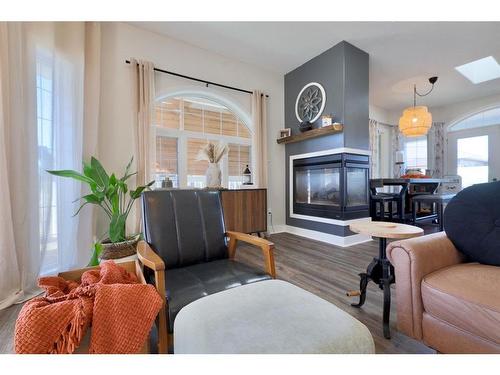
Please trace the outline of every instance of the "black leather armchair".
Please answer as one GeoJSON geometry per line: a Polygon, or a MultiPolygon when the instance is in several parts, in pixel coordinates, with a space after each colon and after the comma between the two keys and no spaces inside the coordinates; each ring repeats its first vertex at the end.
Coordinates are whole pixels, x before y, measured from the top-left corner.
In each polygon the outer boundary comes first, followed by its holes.
{"type": "Polygon", "coordinates": [[[224,220],[219,191],[197,190],[162,190],[143,192],[142,199],[143,228],[145,241],[141,241],[138,246],[138,257],[142,264],[154,272],[149,274],[149,281],[155,284],[160,293],[165,296],[165,312],[159,316],[159,352],[165,352],[170,340],[176,315],[182,308],[191,302],[208,295],[231,288],[276,277],[273,254],[274,245],[267,240],[246,234],[225,231],[224,220]],[[265,257],[265,271],[233,260],[238,240],[253,244],[261,248],[265,257]]]}

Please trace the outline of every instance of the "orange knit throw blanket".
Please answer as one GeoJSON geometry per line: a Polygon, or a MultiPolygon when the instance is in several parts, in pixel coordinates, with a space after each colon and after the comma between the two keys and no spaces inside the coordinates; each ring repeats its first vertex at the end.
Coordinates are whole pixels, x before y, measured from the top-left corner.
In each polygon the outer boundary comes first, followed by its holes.
{"type": "Polygon", "coordinates": [[[131,274],[111,261],[104,261],[99,268],[85,272],[82,276],[80,285],[74,281],[67,281],[60,277],[41,277],[38,285],[46,291],[45,296],[32,299],[24,305],[16,321],[15,334],[15,353],[73,353],[80,343],[88,328],[92,325],[89,353],[138,353],[145,343],[153,323],[162,305],[162,299],[152,285],[139,284],[135,275],[131,274]]]}

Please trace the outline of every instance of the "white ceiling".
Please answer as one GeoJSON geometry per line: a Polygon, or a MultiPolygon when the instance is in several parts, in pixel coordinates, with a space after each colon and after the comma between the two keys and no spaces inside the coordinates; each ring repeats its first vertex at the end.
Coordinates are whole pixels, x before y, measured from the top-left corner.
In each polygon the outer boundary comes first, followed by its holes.
{"type": "Polygon", "coordinates": [[[500,63],[500,22],[285,22],[134,22],[135,25],[241,61],[283,74],[290,71],[339,42],[345,40],[370,54],[370,103],[389,110],[398,110],[412,103],[413,82],[421,92],[428,89],[427,77],[435,75],[440,77],[432,94],[416,101],[429,106],[440,106],[496,94],[500,94],[500,79],[474,85],[455,70],[456,66],[491,55],[500,63]]]}

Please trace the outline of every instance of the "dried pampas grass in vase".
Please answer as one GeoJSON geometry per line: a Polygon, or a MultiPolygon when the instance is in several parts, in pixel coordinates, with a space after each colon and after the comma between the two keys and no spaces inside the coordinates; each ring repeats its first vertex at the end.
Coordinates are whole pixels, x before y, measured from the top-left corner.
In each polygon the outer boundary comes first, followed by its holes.
{"type": "Polygon", "coordinates": [[[221,187],[221,171],[218,164],[224,155],[229,151],[229,147],[225,144],[220,142],[214,143],[209,141],[207,144],[200,149],[197,155],[196,160],[201,161],[201,160],[208,161],[209,165],[206,174],[207,183],[207,187],[212,188],[217,188],[221,187]]]}

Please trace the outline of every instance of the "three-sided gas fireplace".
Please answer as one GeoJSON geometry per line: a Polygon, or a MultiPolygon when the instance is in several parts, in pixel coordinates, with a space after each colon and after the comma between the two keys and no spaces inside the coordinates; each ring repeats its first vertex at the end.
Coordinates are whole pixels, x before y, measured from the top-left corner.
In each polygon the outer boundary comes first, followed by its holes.
{"type": "Polygon", "coordinates": [[[297,214],[341,220],[347,220],[365,217],[369,217],[369,156],[346,153],[334,154],[293,160],[293,213],[297,214]]]}

